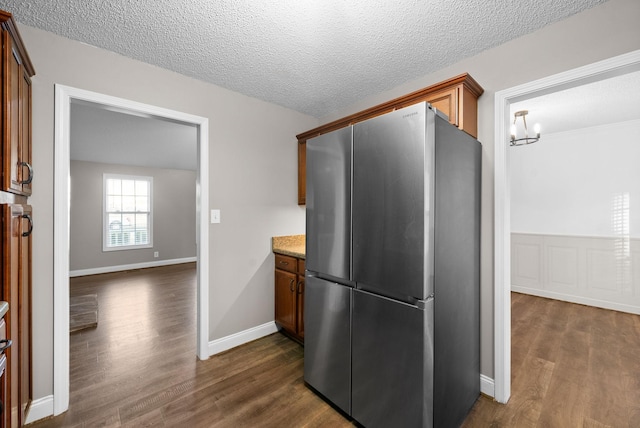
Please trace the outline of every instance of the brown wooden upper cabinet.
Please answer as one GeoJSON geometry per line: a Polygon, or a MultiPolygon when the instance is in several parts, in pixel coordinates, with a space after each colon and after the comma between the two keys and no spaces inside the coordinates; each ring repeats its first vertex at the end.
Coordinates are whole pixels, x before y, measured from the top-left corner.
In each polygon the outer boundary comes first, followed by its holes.
{"type": "Polygon", "coordinates": [[[450,122],[474,137],[477,137],[477,99],[485,91],[467,72],[434,85],[422,89],[337,120],[297,135],[298,145],[298,205],[305,205],[306,201],[306,141],[311,138],[401,108],[424,101],[429,102],[433,107],[447,115],[450,122]]]}
{"type": "Polygon", "coordinates": [[[2,177],[0,190],[27,196],[31,195],[31,181],[33,177],[33,169],[31,163],[31,78],[35,72],[11,14],[0,10],[0,23],[2,42],[2,135],[2,177]]]}

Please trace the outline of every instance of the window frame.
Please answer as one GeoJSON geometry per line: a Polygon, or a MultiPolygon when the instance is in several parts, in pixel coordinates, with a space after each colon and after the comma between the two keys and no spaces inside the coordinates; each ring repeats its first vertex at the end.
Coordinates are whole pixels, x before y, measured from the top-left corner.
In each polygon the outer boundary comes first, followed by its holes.
{"type": "Polygon", "coordinates": [[[103,203],[102,210],[102,251],[105,252],[144,249],[153,248],[153,177],[123,174],[103,173],[103,184],[102,199],[103,203]],[[107,192],[107,183],[109,179],[130,180],[143,181],[147,182],[148,188],[148,211],[108,211],[107,192]],[[109,215],[114,213],[131,214],[148,214],[148,220],[147,230],[148,238],[148,243],[140,244],[112,246],[108,246],[109,238],[109,215]]]}

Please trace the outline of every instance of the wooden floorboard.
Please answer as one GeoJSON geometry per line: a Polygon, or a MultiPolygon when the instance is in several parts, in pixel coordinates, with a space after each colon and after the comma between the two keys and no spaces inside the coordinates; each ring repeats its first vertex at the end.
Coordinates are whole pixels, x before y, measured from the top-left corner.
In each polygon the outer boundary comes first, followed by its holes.
{"type": "MultiPolygon", "coordinates": [[[[72,295],[97,294],[99,301],[98,327],[70,334],[70,408],[64,415],[30,424],[32,428],[71,427],[354,427],[353,423],[306,387],[303,380],[303,347],[278,333],[200,361],[196,360],[196,276],[195,263],[70,279],[72,295]]],[[[502,405],[483,395],[479,398],[462,426],[468,427],[640,427],[640,316],[512,293],[512,397],[507,405],[502,405]]]]}

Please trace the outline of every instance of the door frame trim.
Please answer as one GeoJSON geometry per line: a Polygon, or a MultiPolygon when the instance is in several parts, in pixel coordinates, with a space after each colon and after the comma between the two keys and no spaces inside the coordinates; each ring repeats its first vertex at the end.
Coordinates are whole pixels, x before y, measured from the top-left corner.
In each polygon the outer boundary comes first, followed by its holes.
{"type": "Polygon", "coordinates": [[[55,84],[54,147],[54,268],[53,365],[53,414],[59,415],[68,409],[69,405],[69,291],[70,175],[70,105],[73,100],[93,102],[123,111],[128,111],[144,115],[164,118],[198,127],[198,156],[196,180],[196,193],[197,299],[197,339],[196,352],[199,359],[204,360],[208,358],[209,318],[209,228],[208,220],[209,204],[209,129],[208,118],[193,115],[72,87],[55,84]]]}
{"type": "Polygon", "coordinates": [[[494,177],[494,329],[494,398],[501,403],[507,403],[511,393],[511,297],[510,270],[511,258],[510,233],[511,229],[510,214],[511,203],[510,199],[509,152],[510,103],[517,102],[640,70],[640,49],[628,53],[517,86],[496,92],[494,105],[495,121],[494,134],[495,138],[494,177]]]}

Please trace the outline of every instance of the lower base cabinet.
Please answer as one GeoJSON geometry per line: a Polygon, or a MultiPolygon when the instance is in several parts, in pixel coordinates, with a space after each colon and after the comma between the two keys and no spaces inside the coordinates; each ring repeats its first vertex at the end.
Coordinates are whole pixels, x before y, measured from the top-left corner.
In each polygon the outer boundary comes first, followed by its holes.
{"type": "Polygon", "coordinates": [[[7,395],[7,386],[6,363],[6,357],[4,354],[0,356],[0,428],[6,428],[10,426],[9,410],[5,406],[7,395]]]}
{"type": "Polygon", "coordinates": [[[10,343],[7,338],[6,324],[3,316],[0,320],[0,349],[3,349],[0,353],[0,428],[6,428],[11,426],[10,414],[11,414],[7,406],[8,393],[7,386],[8,388],[7,379],[7,361],[5,353],[10,346],[10,343]]]}
{"type": "Polygon", "coordinates": [[[4,318],[6,325],[6,336],[12,343],[1,357],[6,358],[4,375],[6,386],[2,400],[3,406],[2,421],[7,420],[6,428],[24,426],[32,398],[31,325],[31,232],[33,228],[31,206],[24,204],[0,204],[2,227],[2,259],[3,257],[1,300],[8,302],[8,310],[4,318]]]}
{"type": "Polygon", "coordinates": [[[275,254],[275,322],[285,333],[299,342],[303,342],[304,338],[304,280],[305,260],[287,255],[275,254]]]}

